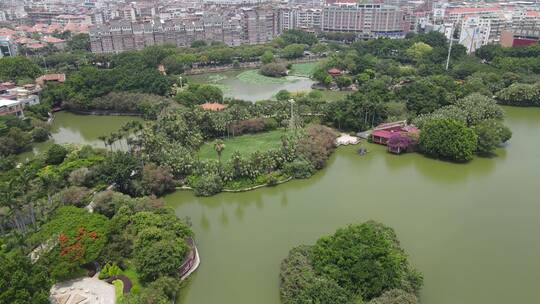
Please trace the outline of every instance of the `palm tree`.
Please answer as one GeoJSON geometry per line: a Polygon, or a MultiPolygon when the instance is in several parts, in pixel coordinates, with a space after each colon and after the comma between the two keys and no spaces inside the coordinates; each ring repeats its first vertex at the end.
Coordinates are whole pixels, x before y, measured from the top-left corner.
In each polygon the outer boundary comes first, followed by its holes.
{"type": "Polygon", "coordinates": [[[217,140],[216,140],[214,144],[214,148],[218,155],[218,159],[220,164],[221,164],[221,160],[222,152],[225,148],[225,144],[224,144],[223,140],[219,139],[217,140]]]}
{"type": "Polygon", "coordinates": [[[23,209],[23,203],[18,197],[23,194],[22,188],[19,177],[16,177],[8,182],[1,185],[0,192],[0,200],[1,204],[0,207],[6,207],[9,209],[8,216],[12,221],[14,225],[21,233],[25,234],[27,230],[26,223],[24,218],[23,209]]]}
{"type": "Polygon", "coordinates": [[[107,137],[105,136],[99,136],[98,139],[102,141],[105,147],[106,149],[108,145],[107,137]]]}
{"type": "Polygon", "coordinates": [[[107,136],[107,143],[109,146],[111,151],[113,151],[113,146],[116,140],[115,138],[115,134],[113,133],[112,132],[108,138],[107,136]]]}

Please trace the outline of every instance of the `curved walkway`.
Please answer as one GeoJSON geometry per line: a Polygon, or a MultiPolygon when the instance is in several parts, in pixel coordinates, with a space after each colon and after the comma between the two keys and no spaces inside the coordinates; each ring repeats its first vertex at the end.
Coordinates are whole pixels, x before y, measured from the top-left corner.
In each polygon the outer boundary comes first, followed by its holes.
{"type": "Polygon", "coordinates": [[[185,240],[190,248],[190,252],[189,252],[187,260],[178,268],[178,271],[180,276],[180,280],[182,281],[189,277],[198,267],[200,263],[200,258],[198,252],[198,250],[194,241],[193,238],[190,237],[185,240]]]}

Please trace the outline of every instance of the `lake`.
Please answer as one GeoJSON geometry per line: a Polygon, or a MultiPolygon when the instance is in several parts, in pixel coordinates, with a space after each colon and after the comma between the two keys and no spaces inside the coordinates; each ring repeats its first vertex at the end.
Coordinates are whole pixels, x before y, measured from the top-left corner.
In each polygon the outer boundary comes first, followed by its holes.
{"type": "Polygon", "coordinates": [[[46,151],[53,143],[64,144],[70,143],[79,144],[88,144],[97,147],[105,147],[104,143],[98,138],[101,136],[107,136],[114,132],[118,131],[123,125],[129,121],[136,120],[142,121],[142,118],[131,116],[110,116],[88,115],[79,115],[64,111],[54,113],[55,117],[51,125],[51,139],[42,143],[33,144],[33,150],[22,154],[17,157],[22,160],[29,158],[36,154],[46,151]]]}
{"type": "Polygon", "coordinates": [[[164,198],[180,218],[188,217],[192,223],[202,260],[200,267],[183,289],[181,303],[190,304],[279,304],[279,269],[281,261],[292,247],[302,244],[311,244],[319,237],[333,233],[338,227],[374,219],[394,228],[413,265],[425,275],[425,284],[421,296],[422,304],[536,303],[538,297],[536,289],[540,275],[540,221],[538,217],[540,211],[540,108],[506,108],[506,121],[513,132],[513,137],[505,149],[499,149],[494,158],[477,158],[467,164],[456,164],[430,159],[418,154],[395,155],[386,153],[384,147],[364,143],[370,152],[361,158],[356,152],[359,146],[339,148],[330,160],[326,168],[310,179],[293,181],[276,187],[235,194],[225,193],[209,198],[197,198],[190,192],[176,192],[164,198]]]}
{"type": "Polygon", "coordinates": [[[274,95],[281,90],[286,90],[292,92],[307,91],[311,90],[311,87],[315,82],[309,78],[297,76],[289,76],[281,78],[273,78],[260,75],[257,70],[234,70],[217,73],[211,73],[189,76],[188,80],[194,83],[200,83],[211,84],[217,86],[224,92],[224,97],[234,98],[253,102],[261,100],[273,99],[274,95]]]}

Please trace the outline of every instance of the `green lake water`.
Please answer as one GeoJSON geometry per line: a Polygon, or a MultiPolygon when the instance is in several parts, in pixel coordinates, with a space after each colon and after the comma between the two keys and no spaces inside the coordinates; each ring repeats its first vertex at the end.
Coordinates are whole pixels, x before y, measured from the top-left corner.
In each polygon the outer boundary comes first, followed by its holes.
{"type": "Polygon", "coordinates": [[[34,144],[33,150],[22,154],[18,157],[21,159],[29,158],[36,154],[47,150],[52,143],[65,144],[71,143],[78,144],[88,144],[97,147],[105,147],[103,142],[98,138],[101,136],[108,136],[110,133],[118,131],[126,122],[134,120],[142,120],[142,118],[130,116],[109,116],[87,115],[79,115],[64,111],[55,113],[55,118],[51,125],[51,139],[46,142],[34,144]]]}
{"type": "Polygon", "coordinates": [[[190,76],[188,80],[197,83],[206,83],[218,86],[224,92],[224,96],[249,101],[257,101],[261,100],[272,99],[276,93],[282,90],[287,90],[291,92],[309,91],[314,81],[307,77],[289,76],[277,79],[263,76],[258,74],[256,70],[239,70],[216,73],[209,73],[200,75],[190,76]]]}
{"type": "Polygon", "coordinates": [[[455,164],[426,158],[418,154],[394,155],[386,153],[383,147],[366,144],[369,153],[362,157],[356,154],[357,146],[339,148],[329,161],[327,168],[309,180],[296,180],[277,187],[236,194],[222,194],[208,198],[197,198],[190,192],[177,192],[164,198],[180,218],[188,217],[192,223],[202,262],[200,267],[183,289],[181,304],[279,304],[279,269],[281,261],[293,246],[312,243],[321,236],[333,233],[339,227],[372,219],[394,227],[414,266],[424,273],[425,283],[421,296],[423,304],[478,304],[537,303],[540,269],[540,108],[505,108],[507,116],[506,122],[515,134],[505,149],[499,149],[494,158],[478,158],[467,164],[455,164]]]}

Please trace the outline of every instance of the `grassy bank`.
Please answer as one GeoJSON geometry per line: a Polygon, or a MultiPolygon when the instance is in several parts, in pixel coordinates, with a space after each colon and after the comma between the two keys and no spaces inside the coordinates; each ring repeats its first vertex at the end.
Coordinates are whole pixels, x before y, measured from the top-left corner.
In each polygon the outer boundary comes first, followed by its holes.
{"type": "Polygon", "coordinates": [[[317,65],[317,62],[308,62],[310,63],[305,63],[293,64],[292,67],[289,72],[289,75],[293,76],[310,77],[312,76],[315,69],[317,65]]]}
{"type": "MultiPolygon", "coordinates": [[[[222,153],[222,159],[226,160],[230,158],[234,151],[239,151],[243,156],[257,151],[265,151],[271,149],[279,148],[281,144],[281,136],[287,133],[282,130],[276,130],[269,132],[254,134],[243,135],[224,140],[225,148],[222,153]]],[[[202,159],[217,159],[218,157],[214,147],[214,141],[204,144],[199,151],[199,157],[202,159]]]]}

